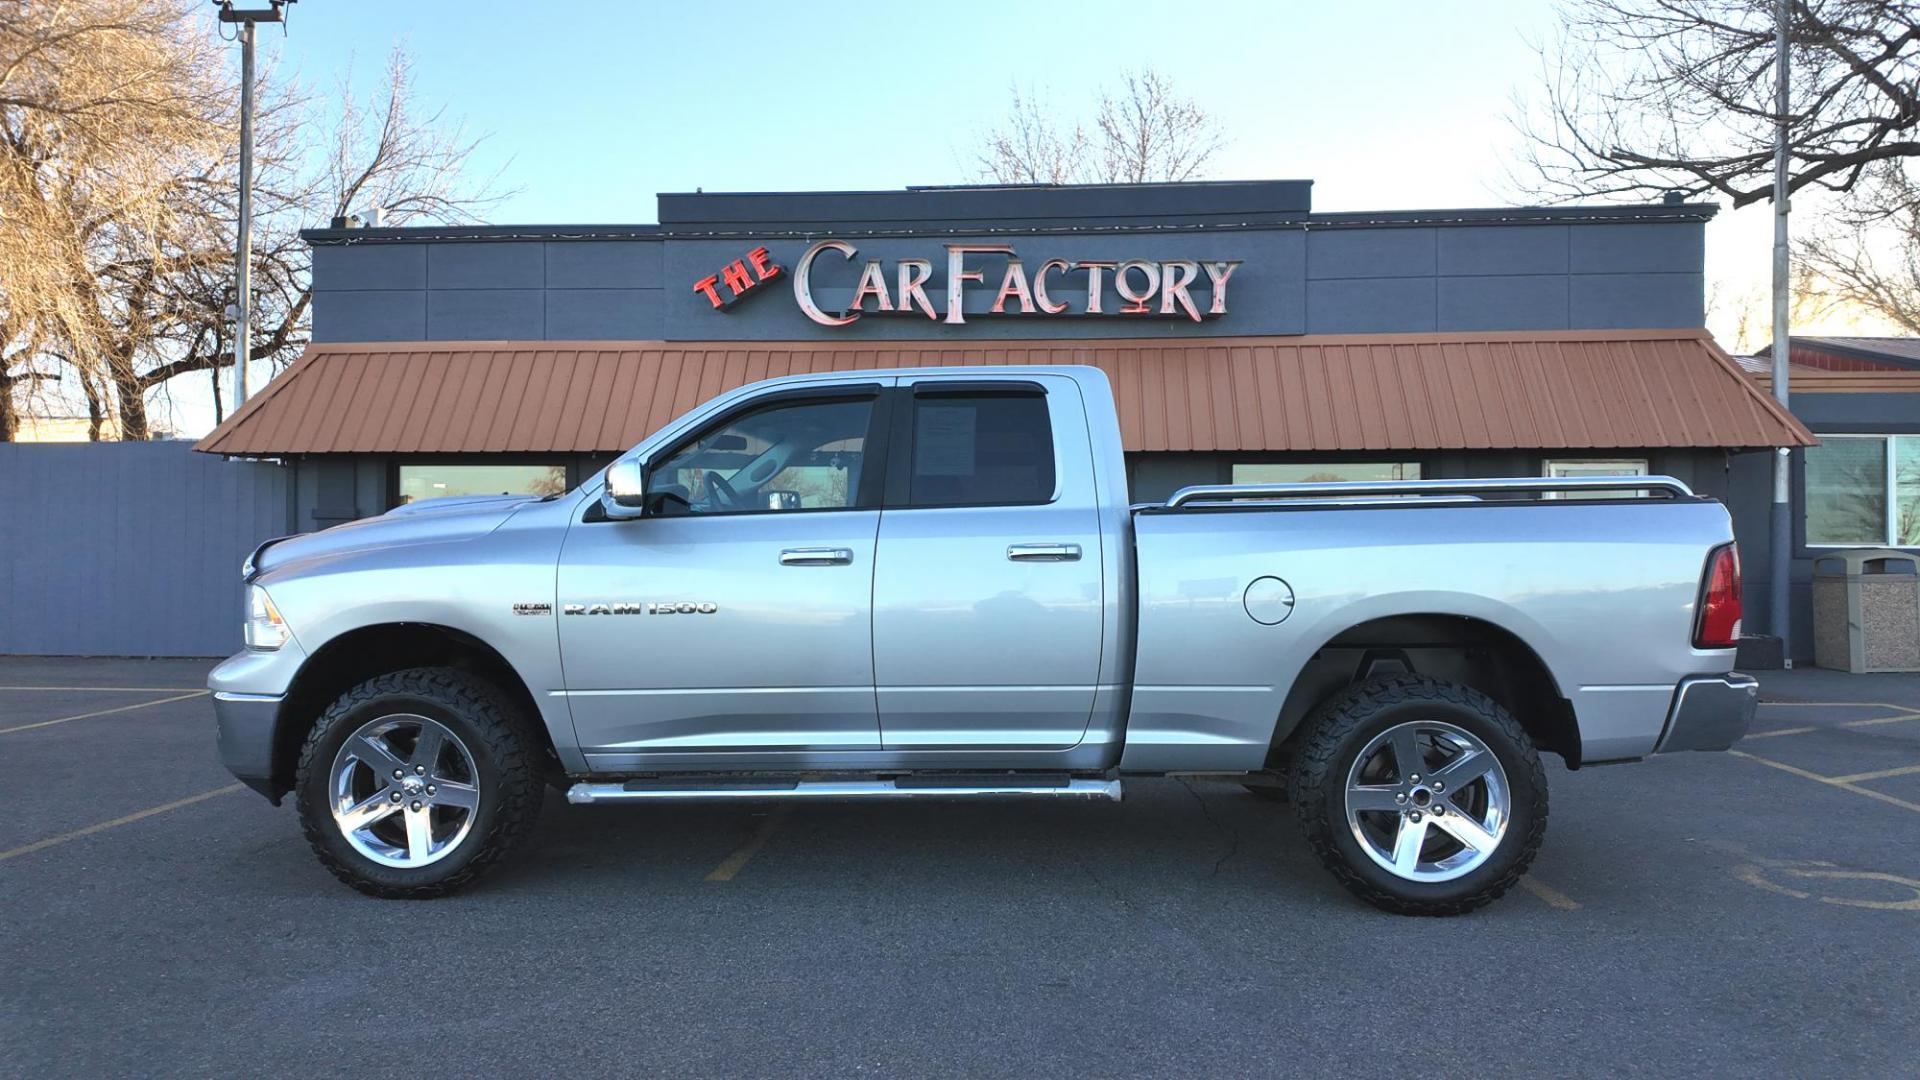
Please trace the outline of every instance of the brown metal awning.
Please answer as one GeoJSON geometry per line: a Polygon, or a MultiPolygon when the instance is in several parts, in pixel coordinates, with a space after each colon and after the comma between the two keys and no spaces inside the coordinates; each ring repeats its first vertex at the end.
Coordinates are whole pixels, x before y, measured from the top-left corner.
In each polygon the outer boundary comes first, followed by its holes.
{"type": "Polygon", "coordinates": [[[1126,449],[1138,451],[1329,451],[1804,446],[1814,442],[1807,430],[1755,386],[1702,330],[1584,332],[965,342],[449,342],[310,345],[299,360],[196,446],[201,451],[242,456],[348,453],[611,452],[625,450],[684,411],[727,389],[783,374],[878,368],[1002,364],[1093,364],[1113,380],[1126,449]]]}

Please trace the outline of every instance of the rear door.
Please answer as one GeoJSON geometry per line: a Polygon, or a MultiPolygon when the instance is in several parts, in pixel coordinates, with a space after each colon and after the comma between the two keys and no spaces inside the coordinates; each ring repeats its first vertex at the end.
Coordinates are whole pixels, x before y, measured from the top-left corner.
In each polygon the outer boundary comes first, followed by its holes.
{"type": "Polygon", "coordinates": [[[1104,603],[1100,521],[1084,410],[1076,383],[1062,376],[970,376],[944,374],[903,378],[894,403],[886,499],[880,522],[874,584],[874,673],[882,742],[887,750],[1062,749],[1079,743],[1088,725],[1100,670],[1104,603]]]}

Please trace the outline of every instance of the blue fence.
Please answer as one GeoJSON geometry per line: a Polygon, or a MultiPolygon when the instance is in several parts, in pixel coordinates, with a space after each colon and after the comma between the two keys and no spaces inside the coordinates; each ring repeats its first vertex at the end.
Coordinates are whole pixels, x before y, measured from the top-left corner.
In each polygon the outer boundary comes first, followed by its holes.
{"type": "Polygon", "coordinates": [[[192,452],[187,442],[76,444],[0,444],[0,654],[167,656],[219,656],[241,647],[241,562],[261,540],[291,532],[290,472],[273,464],[234,462],[192,452]]]}

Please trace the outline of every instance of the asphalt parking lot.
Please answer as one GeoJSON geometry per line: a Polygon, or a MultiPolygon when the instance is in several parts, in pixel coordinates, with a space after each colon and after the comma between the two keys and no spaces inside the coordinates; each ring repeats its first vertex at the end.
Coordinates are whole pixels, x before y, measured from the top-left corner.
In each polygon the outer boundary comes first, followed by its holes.
{"type": "Polygon", "coordinates": [[[1569,774],[1555,764],[1548,843],[1524,889],[1474,916],[1445,920],[1396,919],[1357,904],[1311,861],[1287,811],[1222,783],[1131,782],[1120,804],[577,808],[552,797],[531,846],[468,894],[427,904],[370,900],[335,883],[308,853],[292,812],[235,787],[215,759],[202,661],[0,660],[0,1072],[13,1075],[612,1073],[966,1075],[1060,1071],[1136,1074],[1585,1074],[1641,1072],[1913,1075],[1920,972],[1920,678],[1812,676],[1773,682],[1756,731],[1733,755],[1686,755],[1569,774]]]}

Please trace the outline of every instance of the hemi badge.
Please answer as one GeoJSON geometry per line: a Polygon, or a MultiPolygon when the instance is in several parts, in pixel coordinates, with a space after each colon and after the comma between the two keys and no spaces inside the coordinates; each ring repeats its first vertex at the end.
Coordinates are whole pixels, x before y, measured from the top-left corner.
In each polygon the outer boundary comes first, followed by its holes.
{"type": "Polygon", "coordinates": [[[511,607],[515,615],[550,615],[552,611],[552,604],[536,601],[535,603],[516,603],[511,607]]]}

